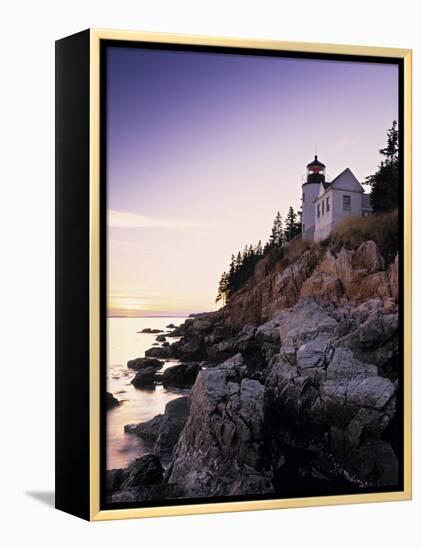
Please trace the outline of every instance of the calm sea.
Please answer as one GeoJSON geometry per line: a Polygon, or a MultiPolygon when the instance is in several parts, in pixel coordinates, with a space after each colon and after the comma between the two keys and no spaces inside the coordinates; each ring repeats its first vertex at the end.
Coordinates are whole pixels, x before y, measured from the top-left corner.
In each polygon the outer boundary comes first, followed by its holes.
{"type": "MultiPolygon", "coordinates": [[[[144,356],[145,351],[155,343],[157,334],[138,334],[143,328],[162,329],[170,333],[165,327],[172,323],[177,326],[184,322],[183,318],[167,318],[108,318],[107,385],[107,390],[123,403],[107,413],[107,469],[126,467],[130,462],[146,453],[151,452],[153,444],[145,442],[135,435],[124,433],[124,425],[148,420],[158,414],[163,412],[167,402],[186,393],[186,390],[175,391],[169,391],[158,385],[155,390],[138,390],[130,383],[135,374],[133,370],[127,369],[127,360],[144,356]]],[[[178,363],[174,361],[167,361],[163,369],[178,363]]],[[[168,338],[170,343],[175,339],[168,338]]]]}

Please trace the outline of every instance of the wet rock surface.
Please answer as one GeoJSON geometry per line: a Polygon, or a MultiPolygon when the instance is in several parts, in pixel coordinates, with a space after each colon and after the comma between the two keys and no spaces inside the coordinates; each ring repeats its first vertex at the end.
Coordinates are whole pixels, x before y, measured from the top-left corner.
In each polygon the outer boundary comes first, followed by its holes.
{"type": "Polygon", "coordinates": [[[157,369],[161,369],[164,364],[164,362],[157,359],[152,358],[148,357],[139,357],[141,358],[136,358],[127,362],[127,367],[134,370],[140,370],[148,367],[152,367],[157,369]]]}
{"type": "Polygon", "coordinates": [[[190,364],[182,364],[169,367],[163,372],[162,379],[162,383],[165,387],[167,386],[184,388],[187,387],[191,387],[194,383],[198,374],[201,370],[201,366],[197,363],[190,364]]]}
{"type": "Polygon", "coordinates": [[[118,406],[119,406],[120,403],[118,399],[114,397],[112,393],[108,392],[106,392],[106,409],[109,410],[110,410],[118,406]]]}

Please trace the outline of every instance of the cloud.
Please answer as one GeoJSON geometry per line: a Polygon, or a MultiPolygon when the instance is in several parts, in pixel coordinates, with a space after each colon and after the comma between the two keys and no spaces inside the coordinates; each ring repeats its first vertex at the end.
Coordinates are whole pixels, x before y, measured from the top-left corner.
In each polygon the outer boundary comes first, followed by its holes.
{"type": "Polygon", "coordinates": [[[157,218],[129,212],[125,212],[113,210],[108,210],[108,227],[125,228],[160,228],[181,229],[185,229],[202,227],[206,227],[208,224],[201,222],[195,222],[188,220],[165,218],[157,218]]]}

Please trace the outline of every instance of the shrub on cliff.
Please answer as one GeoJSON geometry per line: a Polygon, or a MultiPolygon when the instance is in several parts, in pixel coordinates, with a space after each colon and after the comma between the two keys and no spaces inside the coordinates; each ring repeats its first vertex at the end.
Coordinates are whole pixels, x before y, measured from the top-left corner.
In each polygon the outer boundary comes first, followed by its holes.
{"type": "Polygon", "coordinates": [[[311,247],[311,243],[309,241],[305,241],[300,238],[290,242],[287,244],[271,249],[268,253],[268,266],[271,271],[278,262],[280,267],[284,268],[293,263],[307,250],[311,247]]]}
{"type": "Polygon", "coordinates": [[[377,245],[382,255],[388,263],[394,260],[399,247],[399,226],[398,211],[394,210],[384,214],[374,214],[366,217],[352,216],[348,217],[337,225],[328,238],[321,242],[321,246],[326,246],[334,253],[338,252],[342,247],[352,250],[356,250],[364,241],[373,240],[377,245]]]}

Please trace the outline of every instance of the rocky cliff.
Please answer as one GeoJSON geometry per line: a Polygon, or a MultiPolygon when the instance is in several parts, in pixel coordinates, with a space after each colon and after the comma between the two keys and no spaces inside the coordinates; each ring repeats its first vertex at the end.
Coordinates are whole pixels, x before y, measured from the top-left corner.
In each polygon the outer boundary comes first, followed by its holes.
{"type": "Polygon", "coordinates": [[[337,305],[350,304],[355,305],[372,298],[381,298],[386,309],[395,310],[398,298],[398,258],[388,267],[374,241],[367,241],[362,243],[356,251],[343,249],[336,254],[323,247],[313,245],[288,266],[283,259],[271,266],[269,255],[263,258],[256,266],[254,275],[243,288],[234,295],[224,310],[225,321],[229,326],[237,328],[249,323],[259,325],[270,319],[281,309],[292,307],[302,298],[311,297],[318,301],[326,301],[337,305]]]}
{"type": "Polygon", "coordinates": [[[314,244],[288,265],[282,262],[271,264],[266,257],[257,264],[253,277],[220,311],[190,318],[172,333],[181,339],[162,350],[165,356],[179,358],[195,370],[196,379],[188,399],[188,410],[161,485],[171,487],[172,494],[190,497],[272,494],[282,497],[359,491],[377,487],[393,489],[400,483],[401,427],[398,257],[388,266],[373,241],[365,241],[355,251],[343,249],[335,253],[314,244]]]}

